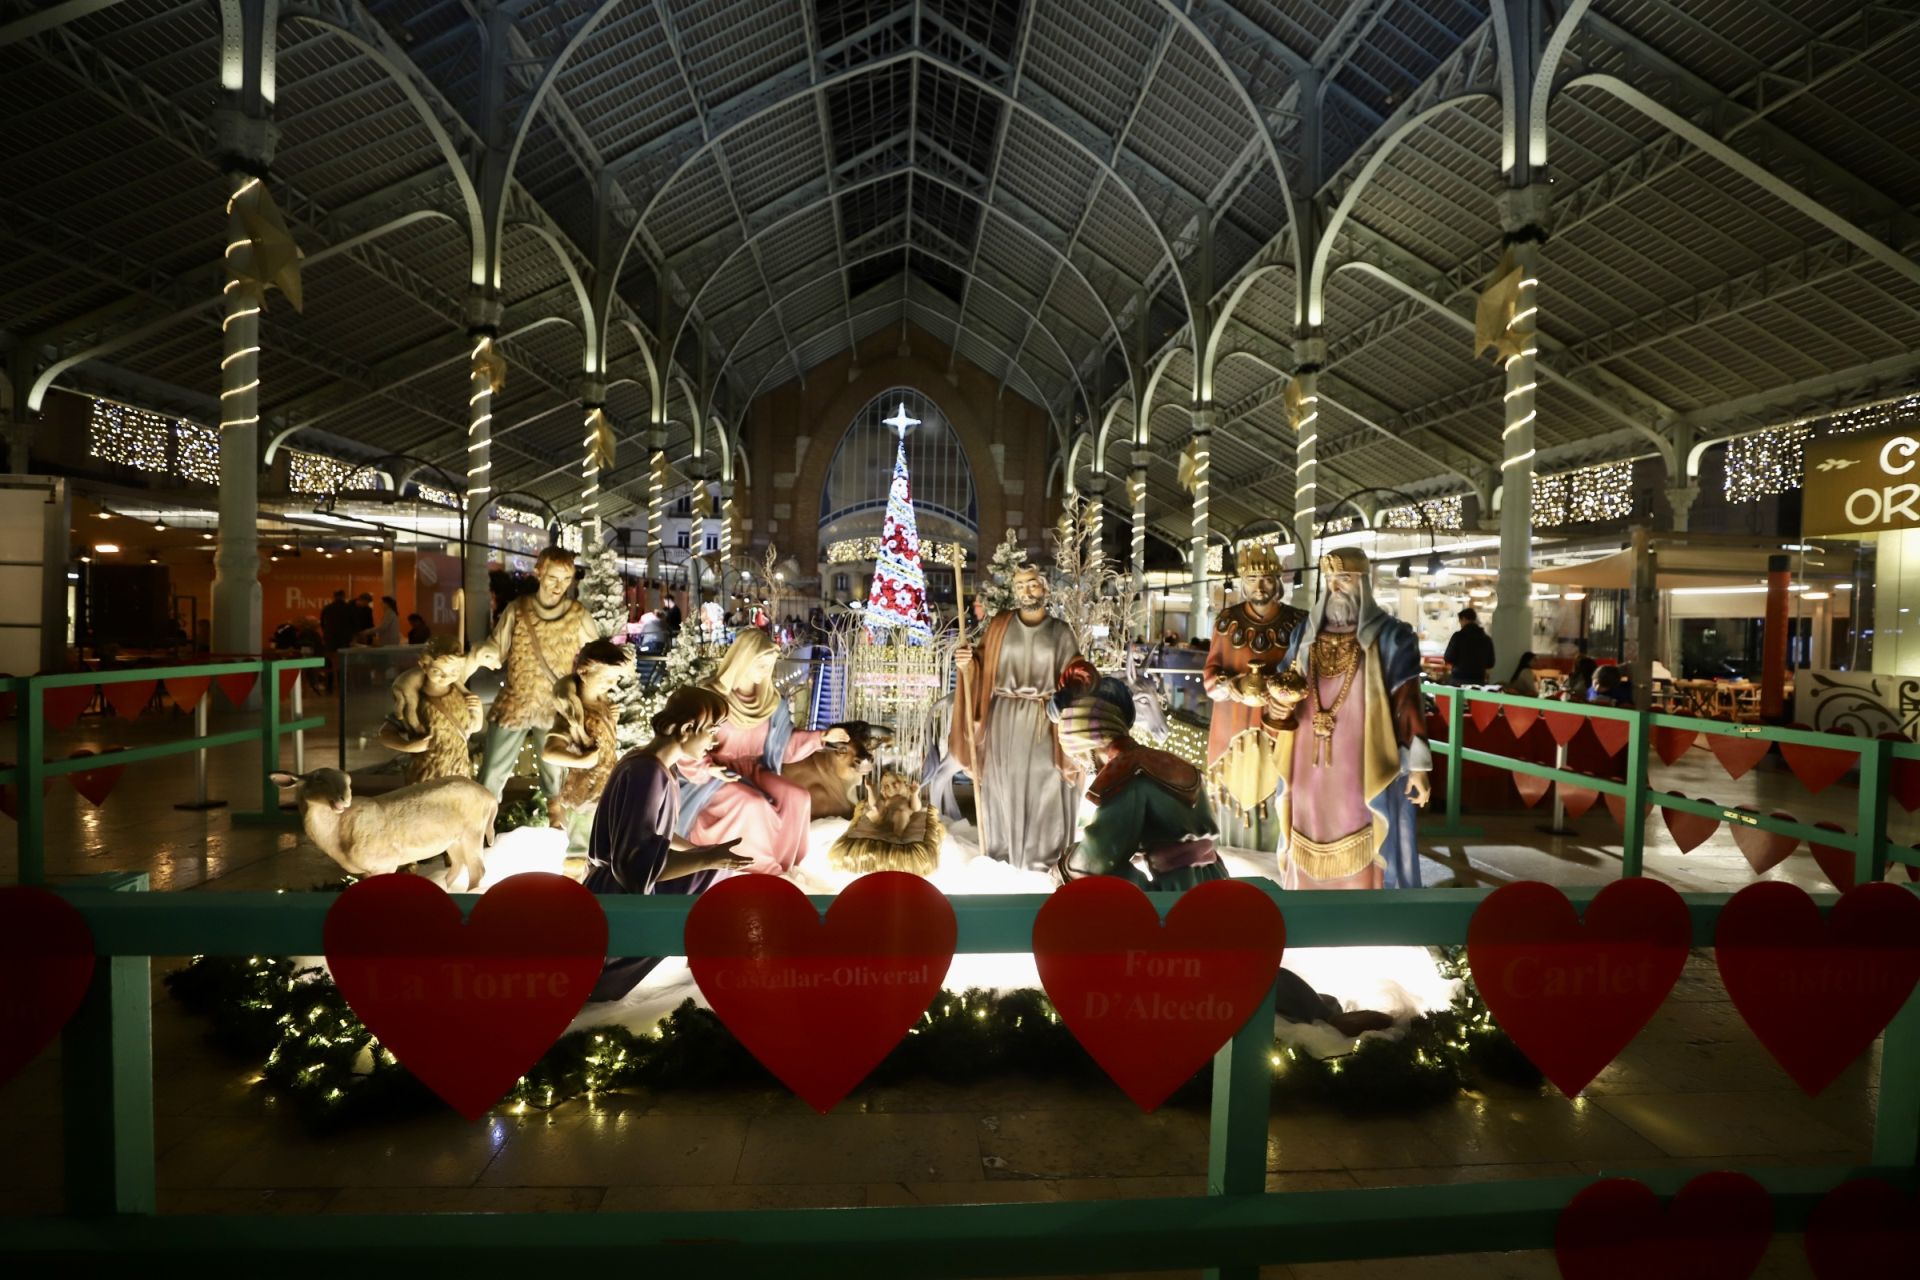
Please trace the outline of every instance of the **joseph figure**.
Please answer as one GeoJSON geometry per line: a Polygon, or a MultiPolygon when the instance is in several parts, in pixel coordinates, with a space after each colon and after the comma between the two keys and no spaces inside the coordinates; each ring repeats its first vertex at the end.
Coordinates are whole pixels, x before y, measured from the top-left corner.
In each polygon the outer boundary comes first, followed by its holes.
{"type": "MultiPolygon", "coordinates": [[[[556,686],[573,672],[575,657],[583,645],[600,638],[599,628],[584,605],[569,597],[575,574],[573,553],[556,546],[542,551],[535,565],[536,592],[513,600],[502,611],[490,640],[502,656],[503,668],[500,689],[489,713],[479,781],[499,798],[530,732],[545,735],[557,715],[556,686]]],[[[542,760],[538,769],[549,803],[557,806],[562,784],[562,768],[542,760]]]]}
{"type": "Polygon", "coordinates": [[[1287,656],[1289,678],[1269,685],[1267,722],[1276,735],[1286,889],[1412,888],[1421,886],[1414,809],[1428,802],[1431,753],[1424,735],[1418,640],[1411,627],[1383,611],[1371,597],[1368,558],[1355,548],[1330,551],[1320,562],[1320,590],[1311,613],[1295,631],[1287,656]]]}
{"type": "Polygon", "coordinates": [[[982,852],[1021,869],[1047,871],[1056,867],[1072,841],[1078,805],[1079,772],[1059,748],[1048,708],[1069,663],[1079,655],[1071,627],[1047,612],[1048,585],[1039,570],[1023,565],[1012,581],[1016,608],[1000,612],[987,623],[978,655],[964,642],[954,652],[967,697],[956,701],[949,743],[951,753],[973,780],[982,852]]]}
{"type": "Polygon", "coordinates": [[[1278,781],[1274,736],[1263,727],[1267,680],[1283,671],[1292,634],[1306,613],[1280,601],[1280,556],[1270,544],[1245,547],[1237,561],[1241,601],[1220,612],[1203,669],[1203,685],[1212,703],[1208,747],[1207,785],[1216,799],[1223,843],[1271,852],[1278,847],[1279,826],[1272,802],[1278,781]]]}

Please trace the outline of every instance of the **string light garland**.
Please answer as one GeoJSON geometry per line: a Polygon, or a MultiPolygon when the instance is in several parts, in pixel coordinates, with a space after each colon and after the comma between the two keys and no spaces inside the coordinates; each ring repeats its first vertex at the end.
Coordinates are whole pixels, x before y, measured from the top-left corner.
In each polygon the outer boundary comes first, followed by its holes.
{"type": "MultiPolygon", "coordinates": [[[[858,563],[879,560],[882,549],[881,539],[877,536],[843,539],[828,544],[826,561],[831,564],[858,563]]],[[[964,546],[930,539],[922,539],[919,544],[924,562],[950,564],[956,548],[970,560],[970,555],[964,546]]]]}
{"type": "Polygon", "coordinates": [[[1598,522],[1628,518],[1632,512],[1632,462],[1618,462],[1549,475],[1532,476],[1532,524],[1535,529],[1560,527],[1572,524],[1598,522]]]}
{"type": "Polygon", "coordinates": [[[375,468],[319,454],[289,449],[289,489],[294,493],[328,495],[347,491],[372,490],[379,488],[380,474],[375,468]]]}
{"type": "Polygon", "coordinates": [[[1804,446],[1809,439],[1858,433],[1907,425],[1920,413],[1920,392],[1884,403],[1863,406],[1830,415],[1816,421],[1800,420],[1729,440],[1724,459],[1724,495],[1728,503],[1746,503],[1800,489],[1804,474],[1804,446]]]}
{"type": "Polygon", "coordinates": [[[1430,526],[1437,531],[1459,531],[1463,523],[1463,495],[1449,495],[1420,501],[1416,503],[1384,509],[1375,518],[1374,527],[1380,529],[1415,530],[1430,526]]]}
{"type": "Polygon", "coordinates": [[[170,438],[178,420],[110,401],[94,399],[92,405],[89,433],[89,454],[108,462],[158,474],[171,474],[170,438]]]}
{"type": "Polygon", "coordinates": [[[543,516],[503,506],[495,506],[493,514],[495,519],[505,524],[521,525],[544,532],[547,527],[547,519],[543,516]]]}
{"type": "MultiPolygon", "coordinates": [[[[286,1097],[315,1128],[326,1130],[433,1110],[441,1104],[362,1024],[321,968],[299,968],[287,958],[198,956],[165,977],[170,993],[189,1011],[212,1019],[215,1042],[244,1057],[264,1059],[260,1079],[286,1097]]],[[[1537,1089],[1542,1077],[1492,1021],[1456,948],[1436,963],[1442,976],[1462,983],[1453,1005],[1412,1020],[1401,1039],[1367,1038],[1343,1056],[1320,1059],[1276,1040],[1268,1051],[1271,1095],[1364,1110],[1439,1104],[1490,1081],[1537,1089]]],[[[564,1035],[514,1087],[500,1105],[509,1113],[548,1109],[576,1099],[633,1087],[653,1090],[775,1087],[775,1082],[712,1013],[688,1000],[646,1032],[608,1026],[564,1035]]],[[[867,1081],[870,1086],[916,1080],[979,1080],[1012,1074],[1095,1086],[1104,1078],[1040,990],[942,992],[867,1081]]],[[[1204,1106],[1212,1074],[1209,1064],[1173,1095],[1173,1105],[1204,1106]]]]}
{"type": "Polygon", "coordinates": [[[418,500],[430,504],[458,510],[461,506],[459,495],[449,490],[415,482],[415,495],[418,500]]]}
{"type": "Polygon", "coordinates": [[[1727,445],[1724,470],[1724,497],[1728,503],[1746,503],[1796,490],[1801,486],[1804,466],[1804,445],[1815,433],[1808,427],[1784,427],[1734,439],[1727,445]]]}
{"type": "Polygon", "coordinates": [[[220,439],[218,429],[182,420],[175,423],[176,471],[184,479],[214,485],[220,484],[220,439]]]}

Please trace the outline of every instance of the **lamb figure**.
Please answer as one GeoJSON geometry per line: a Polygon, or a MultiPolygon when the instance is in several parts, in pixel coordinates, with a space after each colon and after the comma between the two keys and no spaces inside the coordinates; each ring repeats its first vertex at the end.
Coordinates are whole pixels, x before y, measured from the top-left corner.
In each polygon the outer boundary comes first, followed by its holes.
{"type": "Polygon", "coordinates": [[[484,875],[483,848],[491,845],[498,801],[484,786],[469,778],[439,778],[355,801],[350,777],[339,769],[323,768],[301,775],[277,771],[271,778],[279,787],[295,791],[307,837],[350,875],[386,874],[446,852],[452,866],[448,888],[464,876],[466,891],[476,891],[484,875]]]}

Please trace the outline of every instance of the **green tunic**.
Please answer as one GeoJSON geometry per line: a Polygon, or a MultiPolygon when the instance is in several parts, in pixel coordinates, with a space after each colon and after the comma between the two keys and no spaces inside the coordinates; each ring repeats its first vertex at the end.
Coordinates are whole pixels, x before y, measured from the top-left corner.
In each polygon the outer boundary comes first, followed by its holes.
{"type": "Polygon", "coordinates": [[[1127,743],[1121,754],[1102,769],[1088,793],[1096,812],[1084,828],[1071,864],[1074,872],[1124,877],[1148,890],[1177,893],[1206,881],[1228,878],[1208,842],[1203,861],[1158,871],[1135,865],[1134,855],[1159,853],[1166,862],[1167,852],[1218,833],[1197,769],[1168,753],[1127,743]]]}

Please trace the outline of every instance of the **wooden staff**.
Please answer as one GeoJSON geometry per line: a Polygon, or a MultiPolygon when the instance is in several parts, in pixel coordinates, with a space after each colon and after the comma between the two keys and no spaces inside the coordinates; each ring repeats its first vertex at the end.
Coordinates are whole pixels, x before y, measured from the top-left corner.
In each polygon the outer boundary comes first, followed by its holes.
{"type": "MultiPolygon", "coordinates": [[[[976,812],[975,826],[980,838],[980,854],[987,854],[987,813],[982,776],[984,769],[979,756],[976,725],[973,716],[973,686],[978,658],[976,653],[975,661],[964,666],[956,665],[956,685],[953,708],[954,722],[971,764],[967,768],[972,781],[976,812]]],[[[957,630],[960,645],[970,646],[964,579],[964,549],[956,542],[952,547],[950,562],[956,578],[957,630]]]]}

